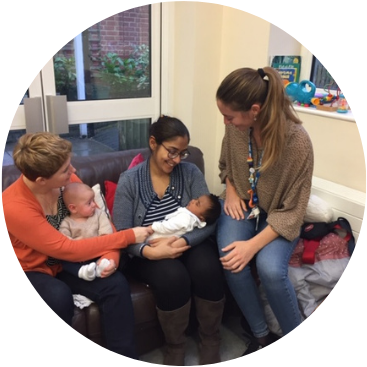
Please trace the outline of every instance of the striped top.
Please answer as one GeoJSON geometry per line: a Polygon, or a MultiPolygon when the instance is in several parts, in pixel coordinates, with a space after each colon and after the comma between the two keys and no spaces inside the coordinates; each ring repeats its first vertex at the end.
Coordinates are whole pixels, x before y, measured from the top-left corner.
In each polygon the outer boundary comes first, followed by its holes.
{"type": "Polygon", "coordinates": [[[147,226],[151,225],[154,221],[161,221],[169,214],[177,210],[180,206],[179,204],[167,189],[162,199],[160,199],[157,195],[151,203],[146,213],[145,217],[143,221],[142,226],[147,226]]]}
{"type": "MultiPolygon", "coordinates": [[[[113,219],[117,231],[144,225],[148,223],[147,212],[153,213],[153,202],[157,201],[157,195],[154,190],[150,174],[150,165],[149,159],[138,165],[125,171],[120,176],[115,196],[114,204],[113,219]]],[[[170,175],[170,183],[166,191],[178,205],[172,211],[179,206],[185,207],[191,199],[209,193],[203,174],[195,164],[187,162],[182,162],[176,165],[170,175]]],[[[214,233],[216,226],[213,224],[201,229],[197,228],[190,232],[185,234],[184,238],[190,246],[195,246],[200,244],[207,238],[214,233]]],[[[130,245],[127,251],[134,256],[140,256],[140,244],[130,245]]],[[[161,212],[161,220],[167,212],[161,212]]],[[[153,221],[151,217],[149,221],[153,221]]]]}

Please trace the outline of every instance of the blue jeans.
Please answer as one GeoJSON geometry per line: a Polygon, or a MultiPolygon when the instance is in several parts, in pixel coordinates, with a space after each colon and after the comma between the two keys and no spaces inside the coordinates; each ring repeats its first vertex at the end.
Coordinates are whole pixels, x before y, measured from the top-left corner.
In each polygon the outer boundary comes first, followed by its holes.
{"type": "MultiPolygon", "coordinates": [[[[278,237],[258,252],[255,259],[257,271],[269,303],[279,323],[284,336],[295,328],[301,323],[301,317],[294,288],[288,277],[288,265],[290,257],[297,243],[298,238],[291,242],[282,237],[278,237]]],[[[252,275],[250,265],[247,265],[240,273],[233,273],[225,269],[225,276],[231,292],[250,326],[254,336],[258,338],[266,336],[269,332],[258,288],[252,275]]],[[[259,219],[258,230],[255,230],[256,220],[235,220],[225,214],[223,210],[223,200],[222,203],[222,212],[218,223],[217,240],[220,257],[225,255],[222,249],[235,241],[245,241],[253,237],[267,226],[267,214],[262,212],[259,219]]],[[[244,213],[246,219],[250,211],[244,213]]]]}

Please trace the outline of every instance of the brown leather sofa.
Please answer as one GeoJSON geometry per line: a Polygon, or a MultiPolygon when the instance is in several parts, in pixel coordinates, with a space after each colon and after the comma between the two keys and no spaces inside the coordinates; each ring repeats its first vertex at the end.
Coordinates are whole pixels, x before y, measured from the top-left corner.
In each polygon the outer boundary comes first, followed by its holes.
{"type": "MultiPolygon", "coordinates": [[[[135,317],[135,330],[139,356],[163,345],[164,341],[164,337],[157,318],[155,301],[152,290],[146,285],[129,277],[135,317]]],[[[83,182],[91,186],[99,183],[104,194],[104,181],[108,181],[117,182],[121,172],[126,170],[134,157],[140,152],[146,159],[150,154],[148,148],[123,151],[100,154],[100,155],[81,157],[72,157],[72,164],[77,169],[77,174],[83,182]]],[[[101,334],[99,311],[97,305],[94,304],[84,309],[75,308],[73,323],[73,327],[80,333],[98,344],[103,346],[103,342],[101,334]]],[[[4,166],[2,172],[2,190],[4,190],[19,177],[19,172],[16,167],[12,166],[4,166]]],[[[197,165],[204,174],[204,161],[202,152],[198,148],[190,146],[189,150],[191,154],[187,160],[197,165]]]]}

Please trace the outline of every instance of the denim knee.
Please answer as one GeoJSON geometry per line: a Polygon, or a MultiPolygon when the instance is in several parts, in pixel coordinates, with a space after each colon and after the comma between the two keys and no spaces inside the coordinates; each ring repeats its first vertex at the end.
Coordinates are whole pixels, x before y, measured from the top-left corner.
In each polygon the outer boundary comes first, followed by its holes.
{"type": "MultiPolygon", "coordinates": [[[[254,221],[250,221],[246,219],[238,220],[234,219],[230,216],[226,214],[222,208],[222,212],[217,225],[217,231],[216,235],[217,239],[218,249],[221,256],[225,255],[221,249],[225,247],[235,241],[242,241],[250,239],[256,235],[254,221]]],[[[245,218],[249,214],[245,212],[245,218]]],[[[223,200],[222,203],[223,206],[223,200]]]]}
{"type": "Polygon", "coordinates": [[[276,287],[276,285],[283,281],[287,278],[287,274],[283,269],[283,268],[272,265],[273,264],[263,263],[261,264],[257,263],[256,267],[259,278],[262,284],[263,284],[269,287],[276,287]]]}

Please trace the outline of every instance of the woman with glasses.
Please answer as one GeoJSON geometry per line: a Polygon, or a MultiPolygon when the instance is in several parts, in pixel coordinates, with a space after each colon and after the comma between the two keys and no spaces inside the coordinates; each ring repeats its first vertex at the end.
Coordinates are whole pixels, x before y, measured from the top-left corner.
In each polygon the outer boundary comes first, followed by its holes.
{"type": "MultiPolygon", "coordinates": [[[[219,331],[224,305],[224,294],[222,272],[215,243],[209,238],[215,229],[215,223],[200,229],[197,228],[179,238],[175,237],[157,239],[152,242],[132,246],[129,252],[133,256],[126,269],[138,279],[150,285],[156,297],[158,318],[164,333],[166,342],[166,349],[163,364],[168,365],[184,365],[185,347],[185,331],[188,326],[192,297],[195,303],[196,314],[199,324],[200,346],[200,364],[206,364],[220,362],[219,352],[220,338],[219,331]]],[[[173,212],[181,206],[186,206],[190,200],[210,193],[203,175],[196,165],[184,161],[189,155],[188,147],[190,139],[189,131],[181,121],[173,117],[163,116],[150,126],[149,136],[150,158],[139,165],[121,174],[115,194],[113,221],[119,231],[134,225],[149,226],[155,221],[161,220],[168,214],[173,212]]]]}

